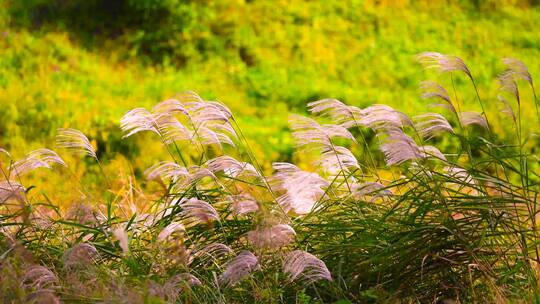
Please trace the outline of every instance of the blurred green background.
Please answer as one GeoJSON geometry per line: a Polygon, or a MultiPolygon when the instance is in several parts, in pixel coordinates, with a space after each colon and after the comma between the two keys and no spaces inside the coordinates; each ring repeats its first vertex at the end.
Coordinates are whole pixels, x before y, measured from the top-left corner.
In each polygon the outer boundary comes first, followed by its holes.
{"type": "MultiPolygon", "coordinates": [[[[119,154],[130,159],[136,173],[165,156],[156,139],[142,134],[124,141],[118,126],[120,117],[133,107],[148,107],[181,91],[194,90],[206,99],[216,99],[228,105],[238,117],[240,125],[262,163],[268,166],[272,160],[290,160],[294,156],[286,118],[290,112],[304,113],[307,102],[329,97],[362,107],[375,103],[388,104],[408,114],[429,111],[429,101],[419,98],[418,82],[430,78],[449,84],[444,75],[426,73],[413,57],[421,51],[433,51],[460,56],[467,63],[478,83],[481,95],[490,108],[490,115],[500,136],[505,136],[505,123],[500,123],[496,76],[504,68],[500,59],[508,56],[522,59],[529,67],[534,78],[540,71],[540,1],[352,1],[305,1],[115,0],[0,0],[0,146],[19,156],[37,147],[52,147],[57,127],[73,127],[81,130],[94,140],[100,156],[114,166],[119,154]]],[[[458,77],[459,98],[470,109],[478,109],[470,83],[458,77]]],[[[532,104],[529,100],[524,119],[535,119],[532,104]]]]}

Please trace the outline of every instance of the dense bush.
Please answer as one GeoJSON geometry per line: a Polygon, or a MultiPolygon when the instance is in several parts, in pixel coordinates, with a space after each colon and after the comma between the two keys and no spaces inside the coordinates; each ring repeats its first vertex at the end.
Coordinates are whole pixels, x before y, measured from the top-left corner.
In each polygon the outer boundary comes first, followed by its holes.
{"type": "Polygon", "coordinates": [[[216,19],[216,13],[219,9],[219,2],[209,1],[191,1],[169,0],[163,1],[149,0],[145,1],[131,0],[109,1],[104,0],[72,1],[55,0],[51,1],[31,0],[14,1],[9,5],[14,25],[25,26],[29,25],[34,28],[58,28],[69,31],[84,44],[88,46],[103,44],[107,39],[117,40],[121,43],[127,43],[127,51],[159,63],[169,60],[181,65],[191,58],[196,57],[200,54],[219,53],[226,47],[227,39],[227,24],[223,24],[216,19]]]}

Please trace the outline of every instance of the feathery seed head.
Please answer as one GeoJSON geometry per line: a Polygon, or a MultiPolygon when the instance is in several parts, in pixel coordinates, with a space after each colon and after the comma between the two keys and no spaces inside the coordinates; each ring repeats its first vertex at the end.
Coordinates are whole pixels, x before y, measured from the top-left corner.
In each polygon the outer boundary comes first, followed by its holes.
{"type": "Polygon", "coordinates": [[[171,179],[175,178],[188,176],[188,170],[185,168],[173,162],[168,161],[164,161],[158,163],[147,169],[144,173],[148,180],[158,180],[162,178],[171,179]]]}
{"type": "Polygon", "coordinates": [[[164,228],[162,229],[157,238],[158,241],[164,241],[170,237],[173,233],[178,232],[184,232],[185,230],[185,226],[178,222],[172,222],[164,228]]]}
{"type": "Polygon", "coordinates": [[[465,126],[473,124],[479,125],[480,126],[487,130],[489,130],[488,124],[487,123],[484,117],[480,113],[474,112],[468,111],[470,112],[462,112],[458,113],[458,116],[462,125],[465,126]]]}
{"type": "Polygon", "coordinates": [[[512,73],[518,77],[528,82],[532,85],[533,84],[533,80],[531,75],[526,65],[521,61],[517,59],[513,58],[505,58],[504,57],[503,62],[512,73]]]}
{"type": "Polygon", "coordinates": [[[362,111],[358,108],[353,106],[348,106],[338,100],[334,99],[325,99],[317,101],[308,103],[308,109],[311,113],[315,114],[326,115],[336,124],[346,128],[350,128],[359,125],[359,122],[362,115],[362,111]]]}
{"type": "Polygon", "coordinates": [[[349,139],[355,142],[356,140],[348,130],[342,126],[338,125],[321,125],[314,120],[310,118],[294,114],[289,116],[289,123],[293,131],[292,135],[298,147],[311,146],[317,147],[330,148],[332,145],[331,138],[342,138],[349,139]]]}
{"type": "Polygon", "coordinates": [[[124,226],[122,226],[113,230],[112,232],[114,236],[119,243],[120,248],[121,248],[124,255],[128,255],[129,253],[129,249],[128,234],[124,226]]]}
{"type": "Polygon", "coordinates": [[[295,250],[286,255],[283,262],[283,270],[288,276],[291,281],[299,280],[307,284],[310,284],[319,280],[325,280],[332,281],[332,277],[325,263],[310,253],[300,250],[295,250]]]}
{"type": "Polygon", "coordinates": [[[503,106],[503,108],[501,112],[509,116],[514,122],[514,124],[517,120],[516,114],[515,113],[510,103],[504,96],[500,95],[497,96],[497,97],[500,103],[501,102],[503,106]]]}
{"type": "Polygon", "coordinates": [[[360,120],[361,125],[365,126],[377,131],[393,128],[402,128],[404,124],[408,125],[412,125],[412,123],[408,117],[403,113],[397,111],[389,106],[376,104],[368,107],[362,110],[362,116],[360,120]]]}
{"type": "Polygon", "coordinates": [[[81,131],[74,129],[66,129],[62,128],[58,130],[56,138],[56,145],[61,148],[67,149],[79,154],[87,155],[97,160],[96,150],[91,144],[89,140],[81,131]]]}
{"type": "Polygon", "coordinates": [[[145,109],[143,108],[136,108],[127,112],[121,119],[121,128],[124,133],[127,133],[122,137],[126,138],[132,135],[142,131],[150,131],[160,135],[155,123],[154,115],[145,109]]]}
{"type": "Polygon", "coordinates": [[[275,249],[280,248],[287,245],[292,242],[296,234],[293,228],[286,224],[280,224],[268,227],[258,228],[254,230],[247,233],[247,238],[250,243],[254,246],[263,249],[275,249]]]}
{"type": "Polygon", "coordinates": [[[38,168],[46,168],[51,169],[53,164],[58,164],[62,166],[66,166],[65,162],[60,157],[57,153],[49,149],[42,148],[33,151],[29,153],[22,159],[17,161],[10,166],[10,178],[14,178],[17,176],[21,176],[25,174],[38,168]]]}
{"type": "Polygon", "coordinates": [[[462,59],[456,56],[447,55],[436,52],[424,52],[417,55],[416,57],[419,62],[425,65],[426,68],[434,68],[442,72],[461,71],[467,75],[472,78],[471,72],[470,71],[462,59]]]}
{"type": "Polygon", "coordinates": [[[179,203],[183,210],[181,214],[187,220],[189,225],[200,223],[206,223],[220,220],[218,213],[212,205],[207,202],[194,198],[187,199],[182,199],[179,203]]]}
{"type": "Polygon", "coordinates": [[[271,179],[271,182],[277,184],[276,190],[281,191],[285,191],[285,193],[278,197],[277,201],[287,213],[291,210],[300,215],[309,213],[313,208],[317,200],[318,200],[324,195],[325,191],[322,187],[328,187],[329,183],[317,174],[300,170],[299,168],[291,164],[285,163],[274,163],[273,166],[277,171],[271,179]]]}
{"type": "Polygon", "coordinates": [[[216,173],[222,171],[226,175],[235,178],[242,176],[253,177],[257,178],[262,177],[260,173],[256,170],[254,166],[246,162],[240,162],[230,156],[224,155],[215,158],[207,161],[206,165],[212,173],[216,173]]]}
{"type": "Polygon", "coordinates": [[[422,157],[422,155],[417,145],[412,138],[404,133],[399,129],[392,130],[388,130],[384,133],[377,134],[377,136],[384,136],[383,142],[380,146],[381,151],[384,153],[387,165],[390,166],[394,165],[398,165],[410,160],[415,160],[422,157]]]}
{"type": "Polygon", "coordinates": [[[390,196],[394,195],[389,189],[385,189],[385,186],[380,183],[376,182],[365,182],[363,183],[353,183],[351,186],[351,190],[354,197],[358,199],[362,199],[367,201],[369,196],[372,203],[378,198],[390,196]]]}
{"type": "Polygon", "coordinates": [[[97,249],[93,245],[86,243],[79,243],[74,246],[68,250],[64,253],[63,258],[64,269],[68,270],[72,270],[79,266],[86,266],[92,264],[99,256],[97,249]]]}
{"type": "Polygon", "coordinates": [[[332,177],[336,178],[340,176],[342,171],[348,172],[352,168],[360,168],[360,167],[356,158],[349,149],[341,146],[335,146],[331,149],[327,149],[322,152],[319,160],[315,161],[315,165],[319,166],[332,177]]]}
{"type": "Polygon", "coordinates": [[[517,84],[514,77],[514,72],[510,70],[508,70],[504,72],[500,74],[499,73],[498,79],[500,86],[500,90],[508,93],[512,95],[517,101],[519,105],[520,100],[519,91],[517,84]]]}
{"type": "Polygon", "coordinates": [[[422,157],[425,158],[432,157],[430,158],[435,158],[439,159],[443,161],[447,161],[447,160],[443,153],[437,148],[433,146],[421,146],[420,149],[422,153],[422,157]]]}
{"type": "Polygon", "coordinates": [[[254,212],[259,210],[259,205],[255,199],[251,195],[244,193],[236,195],[230,195],[226,197],[227,201],[232,202],[231,207],[235,215],[242,215],[254,212]]]}
{"type": "Polygon", "coordinates": [[[189,115],[188,111],[186,110],[184,106],[179,100],[175,99],[168,99],[157,104],[152,108],[152,112],[162,114],[174,114],[179,113],[183,114],[187,116],[189,115]]]}
{"type": "Polygon", "coordinates": [[[260,267],[258,263],[258,258],[252,253],[246,250],[244,250],[239,252],[237,256],[227,263],[226,269],[219,278],[219,285],[221,286],[228,287],[233,286],[250,275],[254,271],[258,270],[260,267]]]}
{"type": "Polygon", "coordinates": [[[22,279],[22,283],[24,287],[40,290],[40,289],[53,288],[57,287],[58,282],[58,278],[52,271],[45,267],[40,265],[33,265],[28,267],[25,271],[22,279]]]}
{"type": "Polygon", "coordinates": [[[13,199],[16,200],[22,200],[25,192],[26,191],[25,187],[18,183],[14,181],[0,181],[0,204],[1,204],[13,199]]]}
{"type": "Polygon", "coordinates": [[[418,115],[413,118],[415,122],[414,126],[417,131],[421,137],[427,140],[431,139],[436,135],[443,132],[447,132],[454,133],[453,129],[445,117],[439,114],[435,113],[426,113],[424,114],[418,115]]]}
{"type": "Polygon", "coordinates": [[[200,260],[202,264],[206,264],[209,262],[215,263],[219,260],[226,257],[230,256],[233,252],[231,248],[224,244],[220,243],[211,243],[195,251],[192,256],[192,260],[196,259],[200,260]]]}
{"type": "Polygon", "coordinates": [[[454,112],[456,112],[453,106],[450,98],[448,93],[445,88],[441,85],[435,82],[431,81],[423,81],[420,83],[420,87],[424,93],[420,96],[425,99],[432,98],[439,98],[445,102],[445,106],[450,108],[454,112]]]}

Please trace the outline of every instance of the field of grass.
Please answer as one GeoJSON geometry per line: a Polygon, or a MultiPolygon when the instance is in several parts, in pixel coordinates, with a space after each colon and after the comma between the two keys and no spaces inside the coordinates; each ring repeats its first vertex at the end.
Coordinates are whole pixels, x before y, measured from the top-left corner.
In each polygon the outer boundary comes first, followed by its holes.
{"type": "Polygon", "coordinates": [[[540,18],[540,8],[535,2],[489,1],[176,1],[84,1],[0,0],[0,298],[6,303],[373,303],[539,303],[540,265],[537,224],[540,172],[540,118],[534,80],[540,73],[540,31],[535,30],[540,18]]]}

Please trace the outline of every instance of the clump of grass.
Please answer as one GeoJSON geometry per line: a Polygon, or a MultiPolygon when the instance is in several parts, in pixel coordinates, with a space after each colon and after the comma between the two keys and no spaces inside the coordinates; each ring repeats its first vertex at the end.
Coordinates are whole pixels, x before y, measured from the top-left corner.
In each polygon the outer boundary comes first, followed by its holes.
{"type": "MultiPolygon", "coordinates": [[[[147,169],[145,187],[131,180],[125,182],[101,170],[108,183],[100,199],[86,193],[81,184],[82,201],[65,210],[44,195],[42,200],[27,196],[34,187],[25,185],[24,176],[38,169],[69,165],[55,152],[46,148],[33,151],[20,161],[13,160],[7,151],[1,149],[3,179],[0,183],[1,271],[7,274],[0,279],[4,300],[49,301],[113,301],[126,298],[131,302],[294,302],[304,298],[324,302],[347,299],[354,302],[374,300],[485,302],[500,302],[520,298],[533,299],[538,292],[539,251],[537,226],[538,174],[537,157],[524,147],[530,136],[521,131],[519,80],[526,80],[533,90],[532,79],[523,64],[507,60],[511,68],[501,76],[502,94],[512,93],[517,104],[505,100],[505,108],[515,126],[516,143],[504,144],[489,126],[487,114],[470,111],[439,84],[423,81],[424,97],[436,99],[442,111],[417,115],[412,118],[389,106],[374,105],[361,109],[330,98],[308,104],[315,118],[291,115],[290,122],[298,152],[315,156],[311,164],[273,163],[274,175],[266,176],[230,110],[219,102],[207,101],[190,91],[158,104],[150,110],[139,108],[130,111],[120,120],[124,137],[133,137],[142,132],[152,132],[169,156],[147,169]],[[374,137],[380,153],[369,148],[368,136],[374,137]],[[451,144],[443,151],[436,146],[442,138],[451,144]],[[21,252],[32,254],[31,262],[21,252]]],[[[102,166],[90,139],[76,129],[60,129],[56,146],[94,158],[98,167],[102,166]]],[[[463,72],[472,81],[478,102],[482,103],[471,71],[460,58],[436,53],[423,53],[419,58],[446,73],[463,72]]]]}

